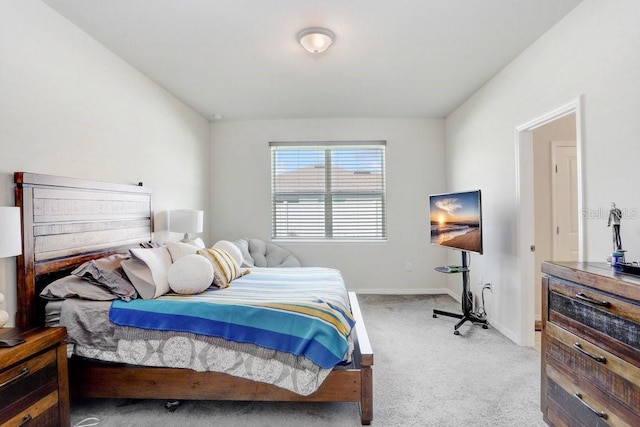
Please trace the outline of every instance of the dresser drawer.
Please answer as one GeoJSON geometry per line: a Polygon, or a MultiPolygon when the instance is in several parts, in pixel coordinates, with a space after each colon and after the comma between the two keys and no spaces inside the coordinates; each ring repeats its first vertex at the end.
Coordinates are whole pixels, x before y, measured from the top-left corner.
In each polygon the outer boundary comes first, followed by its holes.
{"type": "Polygon", "coordinates": [[[58,395],[57,391],[55,391],[47,395],[26,409],[21,411],[1,425],[4,427],[24,427],[35,427],[58,426],[59,422],[58,401],[58,395]]]}
{"type": "Polygon", "coordinates": [[[562,366],[556,365],[554,360],[549,360],[546,366],[545,373],[547,377],[546,390],[548,408],[547,417],[555,426],[623,426],[636,427],[638,420],[637,416],[625,407],[610,399],[600,390],[596,388],[582,377],[575,377],[562,366]]]}
{"type": "Polygon", "coordinates": [[[549,281],[548,306],[548,322],[558,325],[580,337],[601,347],[609,352],[617,355],[622,359],[640,368],[640,307],[635,303],[583,286],[551,277],[549,281]]]}
{"type": "Polygon", "coordinates": [[[47,404],[54,398],[53,404],[57,413],[58,393],[58,378],[57,353],[53,348],[38,355],[32,357],[22,362],[7,368],[0,372],[0,402],[11,402],[7,405],[0,406],[0,425],[12,420],[18,416],[23,417],[34,404],[38,404],[39,408],[35,416],[32,412],[31,417],[35,419],[39,415],[46,413],[51,405],[47,404]]]}
{"type": "Polygon", "coordinates": [[[602,391],[610,399],[614,399],[627,408],[635,415],[638,425],[640,425],[640,368],[636,367],[591,343],[563,329],[552,324],[547,324],[546,330],[547,338],[545,353],[548,362],[553,361],[554,365],[560,365],[564,367],[570,372],[572,377],[580,377],[589,382],[602,391]]]}

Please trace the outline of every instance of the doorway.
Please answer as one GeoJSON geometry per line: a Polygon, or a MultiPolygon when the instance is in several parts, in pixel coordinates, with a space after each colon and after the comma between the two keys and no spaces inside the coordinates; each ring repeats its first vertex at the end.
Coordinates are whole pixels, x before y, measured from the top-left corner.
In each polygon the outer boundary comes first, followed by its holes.
{"type": "MultiPolygon", "coordinates": [[[[572,114],[557,120],[551,124],[557,124],[566,120],[568,124],[566,130],[572,139],[567,141],[551,141],[551,178],[552,184],[551,189],[552,223],[551,232],[553,244],[551,261],[578,261],[578,218],[579,214],[577,204],[577,153],[575,139],[575,115],[572,114]]],[[[536,167],[533,174],[538,175],[538,171],[536,167]]]]}
{"type": "Polygon", "coordinates": [[[533,301],[535,317],[533,328],[539,332],[541,325],[541,277],[541,263],[546,260],[566,261],[578,259],[578,245],[577,168],[576,127],[575,113],[570,113],[532,130],[534,189],[534,242],[535,246],[534,259],[535,280],[534,285],[535,297],[533,301]]]}
{"type": "Polygon", "coordinates": [[[552,172],[555,168],[551,160],[553,142],[562,139],[575,139],[575,186],[572,190],[575,194],[575,207],[571,215],[577,230],[577,259],[582,260],[585,254],[584,250],[583,221],[580,215],[583,205],[582,187],[581,124],[581,104],[579,98],[574,101],[516,128],[517,181],[519,213],[518,218],[518,265],[520,281],[521,345],[535,346],[535,323],[541,319],[541,284],[540,262],[553,259],[553,233],[556,229],[553,220],[553,193],[552,172]]]}

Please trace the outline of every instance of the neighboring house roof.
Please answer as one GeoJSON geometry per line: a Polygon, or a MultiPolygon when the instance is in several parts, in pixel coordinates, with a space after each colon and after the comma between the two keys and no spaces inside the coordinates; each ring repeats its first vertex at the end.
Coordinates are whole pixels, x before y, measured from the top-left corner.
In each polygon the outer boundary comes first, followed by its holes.
{"type": "MultiPolygon", "coordinates": [[[[321,193],[325,192],[325,179],[326,171],[324,166],[309,166],[291,171],[276,174],[275,190],[279,193],[321,193]]],[[[384,179],[382,173],[363,170],[350,170],[338,167],[334,167],[331,171],[331,190],[334,192],[349,192],[380,191],[384,189],[384,179]]]]}

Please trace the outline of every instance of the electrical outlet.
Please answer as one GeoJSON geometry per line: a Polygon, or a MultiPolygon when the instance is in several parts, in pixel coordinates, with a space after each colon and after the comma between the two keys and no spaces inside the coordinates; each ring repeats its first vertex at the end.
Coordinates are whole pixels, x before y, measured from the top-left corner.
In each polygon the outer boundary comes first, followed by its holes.
{"type": "Polygon", "coordinates": [[[407,261],[405,264],[405,271],[412,271],[412,266],[411,262],[407,261]]]}

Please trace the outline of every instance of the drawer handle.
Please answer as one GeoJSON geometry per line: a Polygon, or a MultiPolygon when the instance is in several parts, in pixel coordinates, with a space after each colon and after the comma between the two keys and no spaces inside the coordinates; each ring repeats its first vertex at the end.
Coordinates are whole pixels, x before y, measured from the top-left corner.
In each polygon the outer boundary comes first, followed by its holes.
{"type": "Polygon", "coordinates": [[[576,298],[594,305],[605,307],[609,307],[612,305],[607,301],[599,301],[586,296],[584,293],[580,292],[576,294],[576,298]]]}
{"type": "Polygon", "coordinates": [[[24,416],[22,422],[17,426],[20,427],[27,425],[32,419],[31,415],[29,414],[28,414],[24,416]]]}
{"type": "Polygon", "coordinates": [[[17,375],[13,378],[1,384],[0,385],[0,389],[13,383],[28,375],[30,371],[27,367],[23,367],[23,368],[18,375],[17,375]]]}
{"type": "Polygon", "coordinates": [[[599,411],[594,408],[586,402],[583,399],[581,393],[576,392],[575,394],[574,392],[574,397],[578,399],[583,405],[597,416],[601,418],[606,419],[608,418],[608,415],[604,412],[599,411]]]}
{"type": "Polygon", "coordinates": [[[593,355],[587,351],[582,347],[580,343],[575,343],[573,346],[574,348],[584,355],[585,355],[599,363],[606,363],[606,358],[602,356],[597,356],[593,355]]]}

